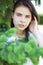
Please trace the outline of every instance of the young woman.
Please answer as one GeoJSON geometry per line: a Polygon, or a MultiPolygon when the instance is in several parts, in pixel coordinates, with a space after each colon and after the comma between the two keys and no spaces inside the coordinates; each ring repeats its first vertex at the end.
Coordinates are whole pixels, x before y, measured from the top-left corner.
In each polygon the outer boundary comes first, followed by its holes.
{"type": "MultiPolygon", "coordinates": [[[[24,37],[25,43],[26,43],[30,41],[29,38],[29,36],[32,36],[34,38],[35,42],[36,45],[41,47],[42,45],[43,47],[43,42],[41,34],[40,34],[38,29],[38,25],[37,25],[39,20],[38,15],[33,5],[30,0],[19,0],[15,1],[13,10],[12,14],[11,27],[12,27],[16,28],[14,30],[16,29],[16,33],[13,33],[12,36],[8,37],[7,38],[6,42],[4,43],[7,44],[10,42],[14,41],[16,39],[23,39],[24,37]]],[[[28,58],[27,61],[28,61],[28,65],[33,65],[32,61],[28,58]]],[[[19,43],[18,41],[17,44],[19,43]]],[[[10,33],[9,34],[10,36],[10,33]]]]}
{"type": "Polygon", "coordinates": [[[43,47],[43,40],[42,39],[43,37],[42,37],[42,34],[39,32],[39,30],[38,30],[38,25],[37,25],[39,21],[39,17],[32,3],[30,2],[30,0],[29,1],[28,0],[27,1],[26,0],[24,1],[24,0],[19,0],[14,4],[13,12],[12,13],[14,14],[12,15],[13,17],[12,17],[11,27],[14,27],[15,26],[19,30],[17,31],[16,36],[18,35],[22,36],[23,35],[23,36],[26,36],[27,39],[28,39],[28,32],[32,32],[33,34],[36,37],[39,46],[42,46],[43,47]],[[23,27],[25,28],[22,30],[23,27]],[[29,11],[27,11],[27,8],[29,11]],[[18,9],[20,9],[20,11],[18,9]],[[16,26],[16,24],[18,25],[16,26]],[[19,28],[21,28],[20,30],[19,28]],[[17,22],[15,23],[15,22],[17,22]],[[19,26],[17,27],[17,26],[19,26]],[[22,26],[24,26],[22,27],[22,26]],[[21,6],[21,7],[20,7],[21,6]],[[20,8],[21,8],[21,9],[20,8]],[[27,36],[26,35],[27,35],[27,36]],[[40,36],[40,37],[39,37],[40,36]]]}

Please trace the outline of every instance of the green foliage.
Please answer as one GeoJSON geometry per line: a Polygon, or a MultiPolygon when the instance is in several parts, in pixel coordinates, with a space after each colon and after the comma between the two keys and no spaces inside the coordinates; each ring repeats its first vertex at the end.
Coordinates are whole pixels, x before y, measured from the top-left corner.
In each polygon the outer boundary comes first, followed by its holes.
{"type": "Polygon", "coordinates": [[[16,0],[3,0],[5,1],[1,0],[0,1],[0,22],[9,22],[10,20],[13,7],[13,5],[16,0]]]}
{"type": "Polygon", "coordinates": [[[5,1],[1,0],[0,1],[0,14],[1,16],[0,17],[2,17],[3,21],[7,21],[10,15],[13,5],[13,0],[3,0],[5,1]]]}
{"type": "MultiPolygon", "coordinates": [[[[13,0],[0,0],[0,35],[4,33],[2,32],[4,32],[9,29],[7,28],[10,28],[10,26],[11,14],[13,6],[13,0]],[[4,26],[4,27],[3,28],[3,26],[4,26]]],[[[14,0],[14,1],[15,1],[16,0],[14,0]]]]}
{"type": "Polygon", "coordinates": [[[15,33],[16,33],[16,29],[12,28],[14,29],[11,29],[6,32],[4,33],[6,34],[1,35],[0,40],[0,65],[3,65],[6,61],[6,64],[4,65],[24,65],[22,64],[26,62],[26,58],[29,57],[32,61],[34,65],[38,65],[38,59],[40,55],[43,57],[43,48],[37,47],[36,43],[32,36],[29,36],[29,42],[26,43],[24,38],[20,39],[15,39],[15,40],[10,42],[6,42],[6,39],[11,36],[15,33]]]}
{"type": "Polygon", "coordinates": [[[40,20],[39,24],[43,25],[43,13],[42,15],[38,15],[40,16],[40,20]]]}
{"type": "Polygon", "coordinates": [[[0,36],[2,34],[10,28],[10,22],[0,22],[0,36]]]}

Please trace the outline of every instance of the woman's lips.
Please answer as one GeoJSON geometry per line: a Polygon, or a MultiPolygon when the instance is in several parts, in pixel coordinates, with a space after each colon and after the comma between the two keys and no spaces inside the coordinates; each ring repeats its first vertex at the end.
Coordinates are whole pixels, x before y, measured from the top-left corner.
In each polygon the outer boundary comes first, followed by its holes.
{"type": "Polygon", "coordinates": [[[21,24],[18,24],[19,27],[23,27],[25,25],[21,24]]]}

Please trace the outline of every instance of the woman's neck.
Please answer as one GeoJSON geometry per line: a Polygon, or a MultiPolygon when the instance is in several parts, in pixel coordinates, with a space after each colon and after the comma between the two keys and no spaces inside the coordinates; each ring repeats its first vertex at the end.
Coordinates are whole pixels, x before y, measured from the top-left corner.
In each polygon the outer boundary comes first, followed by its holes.
{"type": "Polygon", "coordinates": [[[22,37],[25,36],[25,31],[17,30],[16,36],[18,37],[22,37]]]}

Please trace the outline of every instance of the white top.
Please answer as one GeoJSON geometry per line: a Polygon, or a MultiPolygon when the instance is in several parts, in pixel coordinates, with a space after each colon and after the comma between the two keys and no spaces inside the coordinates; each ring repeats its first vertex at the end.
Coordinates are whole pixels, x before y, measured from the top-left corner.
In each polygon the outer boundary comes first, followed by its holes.
{"type": "MultiPolygon", "coordinates": [[[[13,41],[16,39],[20,39],[18,37],[12,36],[10,38],[9,36],[5,42],[6,43],[13,41]]],[[[38,46],[38,42],[35,36],[30,32],[29,31],[29,35],[33,37],[35,41],[37,46],[38,46]]]]}

